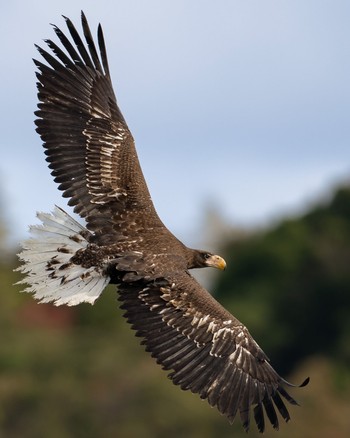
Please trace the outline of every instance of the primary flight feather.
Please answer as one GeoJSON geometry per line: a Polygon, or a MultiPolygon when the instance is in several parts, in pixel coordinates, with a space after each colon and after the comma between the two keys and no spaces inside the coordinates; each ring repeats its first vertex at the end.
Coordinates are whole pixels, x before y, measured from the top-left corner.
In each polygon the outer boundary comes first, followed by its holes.
{"type": "Polygon", "coordinates": [[[27,275],[21,282],[29,285],[25,290],[42,302],[53,302],[57,305],[76,305],[82,302],[94,303],[108,283],[117,284],[121,306],[125,311],[125,316],[146,348],[163,368],[170,371],[169,378],[183,389],[189,389],[214,406],[232,422],[238,412],[245,429],[249,430],[251,409],[259,431],[265,430],[265,414],[276,430],[279,425],[277,411],[286,422],[290,418],[285,402],[297,404],[284,388],[291,385],[279,376],[270,364],[268,358],[249,333],[247,328],[217,302],[189,273],[191,268],[215,267],[223,270],[227,264],[221,257],[208,252],[188,248],[167,229],[158,216],[151,199],[138,159],[133,138],[118,106],[112,86],[102,28],[98,26],[98,48],[94,42],[86,18],[82,12],[83,41],[70,19],[65,18],[71,40],[55,25],[54,29],[64,49],[49,40],[45,40],[52,53],[37,47],[46,62],[34,61],[38,69],[38,106],[36,123],[54,179],[76,213],[86,220],[86,229],[57,206],[51,214],[38,213],[42,225],[31,226],[32,238],[26,241],[19,256],[23,262],[19,270],[27,275]]]}

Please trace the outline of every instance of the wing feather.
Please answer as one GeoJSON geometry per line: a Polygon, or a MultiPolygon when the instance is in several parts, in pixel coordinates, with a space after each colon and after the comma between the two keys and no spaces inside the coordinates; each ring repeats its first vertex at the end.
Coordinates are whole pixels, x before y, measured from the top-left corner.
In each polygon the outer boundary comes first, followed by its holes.
{"type": "Polygon", "coordinates": [[[82,11],[82,25],[85,39],[87,43],[89,49],[90,55],[93,61],[95,69],[100,72],[104,74],[103,69],[99,59],[92,35],[85,15],[82,11]]]}
{"type": "Polygon", "coordinates": [[[69,68],[73,68],[74,67],[74,63],[64,52],[59,46],[51,40],[46,38],[45,42],[50,48],[56,56],[65,66],[69,68]]]}
{"type": "MultiPolygon", "coordinates": [[[[93,64],[84,44],[71,20],[67,17],[63,16],[66,22],[66,24],[71,35],[77,48],[81,58],[79,60],[80,63],[94,70],[95,66],[93,64]]],[[[87,23],[84,15],[82,12],[82,20],[83,28],[87,28],[87,23]]]]}
{"type": "MultiPolygon", "coordinates": [[[[67,51],[72,60],[74,65],[79,65],[84,68],[85,66],[78,53],[75,49],[74,47],[66,36],[57,25],[53,25],[53,28],[57,36],[67,51]]],[[[69,65],[67,64],[66,66],[72,66],[70,62],[69,65]]]]}
{"type": "Polygon", "coordinates": [[[69,203],[80,216],[86,219],[88,229],[95,232],[96,240],[103,238],[109,242],[112,235],[117,239],[120,232],[120,211],[124,210],[124,222],[136,222],[135,217],[141,218],[145,223],[163,226],[156,213],[147,188],[138,160],[133,138],[117,104],[110,77],[105,44],[101,27],[99,25],[97,38],[99,53],[95,44],[85,16],[82,12],[82,38],[70,19],[64,17],[72,41],[55,25],[54,30],[62,47],[49,39],[45,41],[51,53],[36,45],[46,63],[34,60],[37,69],[39,105],[36,114],[37,131],[42,138],[50,169],[64,197],[70,198],[69,203]]]}
{"type": "Polygon", "coordinates": [[[98,41],[101,57],[104,69],[107,76],[110,76],[108,61],[108,60],[105,43],[102,27],[99,23],[98,28],[98,41]]]}
{"type": "Polygon", "coordinates": [[[290,419],[289,413],[281,397],[294,404],[294,400],[282,386],[290,384],[282,379],[270,365],[266,356],[250,335],[247,329],[208,294],[191,276],[184,272],[161,281],[157,280],[145,284],[144,280],[132,283],[122,283],[119,287],[121,306],[125,311],[125,316],[135,330],[137,335],[143,338],[142,343],[151,354],[164,369],[170,371],[169,378],[183,389],[194,392],[214,406],[232,422],[238,411],[245,430],[250,428],[250,412],[253,407],[255,421],[260,432],[265,430],[264,410],[272,426],[277,429],[279,425],[276,408],[286,422],[290,419]]]}

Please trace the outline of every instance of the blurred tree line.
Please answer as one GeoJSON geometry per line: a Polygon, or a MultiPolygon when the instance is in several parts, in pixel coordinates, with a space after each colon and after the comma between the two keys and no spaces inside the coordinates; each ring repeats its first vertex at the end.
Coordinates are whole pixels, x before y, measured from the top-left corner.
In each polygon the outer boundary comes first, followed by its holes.
{"type": "Polygon", "coordinates": [[[340,188],[328,205],[318,206],[300,218],[286,220],[270,230],[257,233],[248,239],[229,243],[224,251],[231,267],[218,280],[216,287],[216,297],[236,315],[239,314],[242,319],[262,345],[281,372],[288,373],[304,358],[311,355],[321,354],[331,357],[340,364],[350,364],[350,188],[340,188]]]}
{"type": "MultiPolygon", "coordinates": [[[[19,294],[20,288],[12,285],[21,277],[13,269],[18,263],[14,253],[7,251],[6,257],[0,257],[1,300],[0,305],[0,436],[8,437],[91,438],[185,437],[198,438],[246,436],[237,419],[233,426],[196,396],[182,391],[166,379],[166,375],[144,351],[123,318],[117,304],[115,288],[110,286],[93,307],[87,304],[73,308],[38,305],[28,294],[19,294]]],[[[338,190],[328,204],[316,207],[300,218],[288,219],[269,229],[227,243],[223,251],[229,265],[224,274],[218,275],[214,287],[216,298],[232,311],[250,330],[280,373],[298,384],[309,374],[312,380],[308,387],[290,392],[303,406],[290,408],[292,424],[282,424],[278,436],[285,438],[298,436],[313,437],[346,437],[350,429],[349,409],[350,405],[350,317],[350,189],[345,187],[338,190]]],[[[277,436],[270,428],[264,436],[277,436]]],[[[259,436],[252,424],[251,437],[259,436]]]]}

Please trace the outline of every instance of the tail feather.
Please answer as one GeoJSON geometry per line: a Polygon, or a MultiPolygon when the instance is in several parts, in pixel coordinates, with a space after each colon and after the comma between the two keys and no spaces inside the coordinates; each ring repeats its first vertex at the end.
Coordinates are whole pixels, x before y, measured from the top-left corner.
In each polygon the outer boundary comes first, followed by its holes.
{"type": "Polygon", "coordinates": [[[70,261],[72,257],[78,250],[85,249],[89,243],[88,239],[90,232],[71,217],[59,207],[55,207],[53,214],[41,213],[36,214],[43,224],[29,227],[33,237],[23,243],[23,250],[18,256],[23,263],[17,270],[27,276],[17,284],[29,284],[24,292],[33,293],[35,298],[42,302],[52,302],[56,305],[66,304],[70,306],[85,302],[94,303],[111,279],[105,274],[101,268],[93,266],[88,268],[75,264],[70,261]]]}

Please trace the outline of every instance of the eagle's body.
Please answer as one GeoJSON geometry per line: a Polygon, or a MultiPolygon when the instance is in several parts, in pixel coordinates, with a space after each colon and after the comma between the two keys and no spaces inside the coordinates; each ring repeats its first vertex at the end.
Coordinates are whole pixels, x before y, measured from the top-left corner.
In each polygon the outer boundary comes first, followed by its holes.
{"type": "Polygon", "coordinates": [[[138,159],[133,138],[118,107],[112,86],[103,36],[100,25],[98,31],[99,55],[93,41],[85,16],[81,16],[86,45],[82,40],[71,21],[65,18],[73,43],[55,26],[55,30],[66,52],[50,40],[46,41],[53,55],[37,47],[47,64],[35,61],[38,70],[38,91],[37,131],[43,140],[49,166],[56,181],[76,213],[86,220],[86,229],[58,207],[50,214],[38,213],[43,225],[30,227],[34,237],[24,243],[24,249],[19,256],[25,263],[18,269],[28,275],[22,282],[30,285],[26,290],[42,302],[72,305],[95,301],[108,283],[116,283],[125,315],[146,348],[163,368],[171,371],[169,375],[175,384],[198,394],[232,421],[238,411],[245,428],[249,429],[250,409],[254,405],[254,418],[260,431],[265,430],[264,409],[273,427],[278,428],[277,409],[285,420],[290,418],[282,397],[292,404],[296,403],[282,385],[291,385],[283,380],[270,365],[267,357],[242,324],[216,301],[189,273],[190,269],[211,266],[223,269],[226,265],[222,258],[207,252],[188,248],[165,227],[155,211],[138,159]]]}

